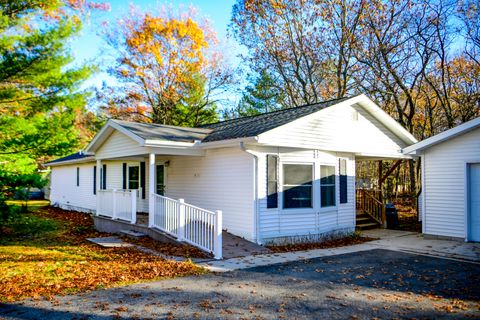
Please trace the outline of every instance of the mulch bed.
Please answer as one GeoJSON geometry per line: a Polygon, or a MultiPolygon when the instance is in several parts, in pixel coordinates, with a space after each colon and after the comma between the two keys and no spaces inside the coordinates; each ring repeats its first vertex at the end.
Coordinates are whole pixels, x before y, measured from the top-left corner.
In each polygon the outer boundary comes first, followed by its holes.
{"type": "Polygon", "coordinates": [[[342,238],[329,240],[321,242],[309,243],[304,243],[284,245],[276,246],[268,246],[266,247],[275,253],[281,253],[293,251],[301,251],[315,249],[325,249],[345,246],[349,246],[363,243],[371,241],[378,240],[377,238],[363,237],[355,234],[355,235],[350,236],[342,238]]]}

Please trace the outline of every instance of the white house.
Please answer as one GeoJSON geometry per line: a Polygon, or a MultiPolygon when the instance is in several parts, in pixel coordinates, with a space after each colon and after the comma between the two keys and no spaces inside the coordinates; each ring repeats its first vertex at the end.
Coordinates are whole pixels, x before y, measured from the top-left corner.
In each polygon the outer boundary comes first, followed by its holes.
{"type": "Polygon", "coordinates": [[[51,203],[65,208],[94,212],[98,215],[135,222],[135,212],[147,212],[149,216],[149,227],[169,232],[175,236],[193,243],[206,235],[208,244],[202,246],[210,251],[218,228],[212,221],[223,215],[219,222],[223,228],[234,234],[260,244],[310,237],[319,237],[333,233],[347,233],[355,230],[355,159],[395,159],[411,158],[400,150],[418,141],[366,96],[360,95],[265,114],[220,122],[196,128],[187,128],[109,120],[83,152],[50,162],[51,170],[51,203]]]}
{"type": "Polygon", "coordinates": [[[423,234],[463,239],[467,241],[480,241],[480,118],[477,118],[420,142],[404,149],[404,153],[421,157],[422,167],[422,192],[419,200],[421,209],[423,234]]]}

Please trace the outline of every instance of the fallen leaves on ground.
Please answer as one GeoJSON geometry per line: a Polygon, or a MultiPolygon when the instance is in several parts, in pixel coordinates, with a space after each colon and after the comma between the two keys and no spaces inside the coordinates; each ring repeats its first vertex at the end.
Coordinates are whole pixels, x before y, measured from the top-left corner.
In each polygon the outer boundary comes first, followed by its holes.
{"type": "Polygon", "coordinates": [[[213,256],[193,246],[187,244],[171,243],[166,243],[157,241],[149,237],[144,237],[136,239],[132,238],[126,238],[125,236],[124,240],[128,242],[142,246],[153,250],[161,253],[168,256],[175,256],[189,258],[202,258],[204,259],[211,258],[213,256]]]}
{"type": "Polygon", "coordinates": [[[190,262],[179,262],[171,261],[130,248],[104,248],[87,242],[86,238],[108,235],[94,231],[92,218],[87,214],[62,210],[51,207],[39,210],[33,214],[39,217],[58,221],[61,227],[54,233],[45,234],[43,238],[39,235],[33,238],[22,237],[3,239],[0,248],[0,300],[7,301],[12,301],[28,297],[52,296],[58,294],[89,290],[116,285],[176,276],[193,275],[204,273],[203,269],[190,262]]]}
{"type": "Polygon", "coordinates": [[[274,246],[268,246],[266,247],[275,253],[280,253],[294,251],[299,251],[315,249],[323,249],[354,245],[364,243],[370,241],[377,240],[376,238],[364,237],[356,235],[350,236],[338,239],[334,239],[321,242],[309,243],[303,243],[293,244],[274,246]]]}
{"type": "Polygon", "coordinates": [[[396,199],[395,198],[394,203],[395,207],[397,210],[399,222],[399,226],[398,229],[400,230],[416,232],[421,232],[421,222],[418,221],[417,211],[413,204],[412,198],[400,198],[400,197],[396,199]]]}

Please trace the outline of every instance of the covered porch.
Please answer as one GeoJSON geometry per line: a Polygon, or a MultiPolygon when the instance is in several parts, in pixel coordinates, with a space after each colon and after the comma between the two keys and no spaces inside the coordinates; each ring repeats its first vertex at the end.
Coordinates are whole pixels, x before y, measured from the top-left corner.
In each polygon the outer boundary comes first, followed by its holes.
{"type": "MultiPolygon", "coordinates": [[[[412,158],[407,156],[395,157],[396,158],[386,157],[381,157],[361,156],[356,158],[357,164],[355,196],[356,210],[356,228],[359,230],[365,230],[377,228],[387,228],[388,210],[387,206],[393,203],[393,195],[385,185],[389,184],[392,176],[398,175],[398,171],[402,165],[409,166],[408,162],[412,158]],[[359,161],[368,164],[368,172],[369,178],[365,179],[364,173],[358,171],[363,171],[358,164],[359,161]]],[[[416,197],[416,194],[411,195],[416,197]]]]}
{"type": "Polygon", "coordinates": [[[170,150],[170,154],[157,150],[156,153],[133,155],[122,157],[96,159],[95,175],[96,195],[96,216],[110,219],[128,224],[132,226],[144,226],[156,230],[177,241],[188,243],[214,255],[216,259],[222,259],[222,211],[205,209],[186,202],[181,196],[182,188],[170,192],[169,183],[179,185],[179,181],[168,181],[167,172],[171,161],[178,160],[178,157],[199,157],[199,155],[191,153],[185,154],[180,150],[181,155],[175,154],[170,150]]]}

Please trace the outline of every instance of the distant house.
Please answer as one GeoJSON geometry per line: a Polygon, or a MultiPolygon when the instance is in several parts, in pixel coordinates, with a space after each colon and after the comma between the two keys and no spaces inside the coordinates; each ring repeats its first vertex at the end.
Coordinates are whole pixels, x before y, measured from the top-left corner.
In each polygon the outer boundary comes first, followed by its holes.
{"type": "Polygon", "coordinates": [[[420,142],[404,149],[404,153],[421,157],[422,166],[422,191],[420,199],[421,214],[424,234],[464,239],[468,241],[480,241],[480,118],[477,118],[420,142]]]}
{"type": "Polygon", "coordinates": [[[189,128],[109,120],[83,152],[50,162],[51,174],[51,203],[65,208],[96,213],[96,219],[112,219],[137,223],[137,212],[148,212],[148,227],[164,232],[213,252],[221,228],[259,244],[319,237],[337,233],[349,233],[355,229],[355,159],[398,159],[411,157],[401,153],[401,149],[417,142],[414,137],[366,96],[360,95],[265,114],[220,122],[196,128],[189,128]]]}

